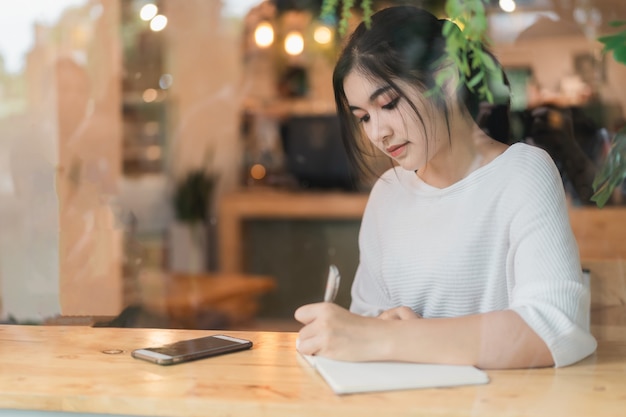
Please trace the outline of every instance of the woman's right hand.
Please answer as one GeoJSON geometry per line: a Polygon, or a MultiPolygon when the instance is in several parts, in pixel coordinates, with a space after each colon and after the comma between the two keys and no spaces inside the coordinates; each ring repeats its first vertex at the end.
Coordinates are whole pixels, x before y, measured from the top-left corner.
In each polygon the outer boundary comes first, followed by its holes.
{"type": "Polygon", "coordinates": [[[418,319],[423,318],[416,313],[410,308],[405,306],[401,306],[384,311],[377,316],[379,319],[386,320],[403,320],[418,319]]]}
{"type": "Polygon", "coordinates": [[[318,355],[338,360],[353,361],[363,361],[382,360],[386,359],[385,354],[389,349],[390,338],[385,336],[390,324],[383,323],[375,318],[362,316],[352,313],[336,304],[327,302],[322,302],[299,307],[295,313],[295,319],[305,325],[300,329],[295,348],[304,355],[318,355]]]}

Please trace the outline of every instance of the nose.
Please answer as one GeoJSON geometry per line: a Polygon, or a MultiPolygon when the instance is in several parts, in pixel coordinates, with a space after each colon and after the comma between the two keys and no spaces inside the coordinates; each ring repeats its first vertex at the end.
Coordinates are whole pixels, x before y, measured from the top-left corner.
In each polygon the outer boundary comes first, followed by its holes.
{"type": "Polygon", "coordinates": [[[365,132],[369,139],[371,141],[376,144],[382,143],[391,136],[393,131],[388,121],[385,116],[379,113],[377,114],[370,114],[370,118],[369,122],[365,126],[365,132]]]}

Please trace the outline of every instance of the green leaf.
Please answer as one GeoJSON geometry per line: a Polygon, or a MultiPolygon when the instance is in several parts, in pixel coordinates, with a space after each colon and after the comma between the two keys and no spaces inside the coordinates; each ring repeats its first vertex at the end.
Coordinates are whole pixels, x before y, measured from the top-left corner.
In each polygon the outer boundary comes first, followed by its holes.
{"type": "Polygon", "coordinates": [[[449,17],[453,19],[459,17],[462,13],[463,8],[462,6],[462,2],[459,0],[447,0],[446,3],[445,9],[446,13],[449,17]]]}
{"type": "Polygon", "coordinates": [[[462,54],[460,57],[460,65],[459,65],[461,70],[465,75],[466,77],[470,75],[471,73],[471,69],[468,61],[466,60],[468,59],[466,54],[462,54]]]}
{"type": "Polygon", "coordinates": [[[617,34],[608,35],[597,38],[597,40],[605,45],[605,48],[612,49],[618,48],[626,45],[626,31],[623,31],[617,34]]]}
{"type": "Polygon", "coordinates": [[[475,69],[483,66],[482,58],[482,51],[478,51],[474,50],[473,53],[471,61],[471,66],[474,70],[475,69]]]}
{"type": "Polygon", "coordinates": [[[483,52],[482,56],[482,60],[485,67],[494,72],[500,72],[496,65],[494,60],[493,59],[489,54],[483,52]]]}
{"type": "Polygon", "coordinates": [[[624,47],[614,49],[613,54],[615,60],[621,63],[626,65],[626,46],[622,46],[624,47]]]}
{"type": "Polygon", "coordinates": [[[493,104],[494,100],[493,94],[491,90],[485,86],[483,86],[479,91],[480,95],[488,102],[493,104]]]}
{"type": "Polygon", "coordinates": [[[322,19],[332,17],[334,17],[337,8],[338,2],[340,0],[324,0],[322,5],[321,12],[320,14],[322,19]]]}
{"type": "Polygon", "coordinates": [[[364,20],[367,28],[371,27],[371,17],[373,13],[372,8],[372,1],[374,0],[363,0],[361,4],[362,4],[364,20]]]}
{"type": "Polygon", "coordinates": [[[467,82],[468,87],[473,88],[484,79],[484,77],[485,73],[482,71],[480,71],[473,77],[468,81],[467,82]]]}
{"type": "Polygon", "coordinates": [[[339,31],[341,35],[345,35],[347,33],[348,29],[349,20],[352,15],[351,10],[354,4],[354,0],[343,0],[343,4],[341,12],[341,20],[340,24],[339,31]]]}
{"type": "Polygon", "coordinates": [[[467,36],[471,39],[481,40],[483,35],[487,29],[487,20],[484,14],[476,14],[473,18],[470,25],[465,27],[467,29],[472,28],[467,32],[472,34],[472,36],[467,36]]]}
{"type": "Polygon", "coordinates": [[[591,198],[599,207],[603,207],[610,198],[615,188],[621,185],[626,178],[626,128],[622,128],[614,137],[610,148],[605,160],[594,178],[592,185],[594,190],[594,194],[591,198]]]}
{"type": "Polygon", "coordinates": [[[451,67],[447,67],[437,72],[435,79],[436,85],[442,87],[448,79],[450,79],[453,75],[453,71],[451,67]]]}
{"type": "Polygon", "coordinates": [[[612,27],[619,27],[625,25],[626,25],[626,21],[612,21],[608,23],[612,27]]]}
{"type": "Polygon", "coordinates": [[[443,24],[442,32],[444,36],[448,37],[451,33],[454,28],[455,24],[452,22],[448,20],[446,20],[443,24]]]}
{"type": "Polygon", "coordinates": [[[605,186],[603,186],[600,190],[596,191],[591,197],[590,200],[595,202],[598,207],[600,208],[604,207],[604,206],[611,196],[612,194],[612,190],[605,186]]]}

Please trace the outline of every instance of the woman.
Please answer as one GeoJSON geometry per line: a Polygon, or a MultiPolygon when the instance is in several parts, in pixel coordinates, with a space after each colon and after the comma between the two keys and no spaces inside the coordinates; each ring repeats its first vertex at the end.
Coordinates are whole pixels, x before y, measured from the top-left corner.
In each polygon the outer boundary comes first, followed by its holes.
{"type": "Polygon", "coordinates": [[[428,363],[469,364],[483,368],[514,368],[569,365],[594,352],[597,343],[588,330],[589,290],[583,284],[577,246],[570,227],[562,182],[550,157],[543,150],[521,143],[508,146],[487,136],[474,121],[481,100],[452,76],[441,89],[436,86],[436,75],[450,66],[442,31],[443,21],[418,8],[403,6],[385,9],[373,15],[370,29],[362,23],[352,35],[336,65],[333,79],[337,108],[344,127],[344,142],[354,162],[364,162],[362,147],[368,141],[392,159],[397,166],[384,173],[372,189],[359,234],[360,262],[353,285],[350,312],[329,302],[301,306],[294,315],[304,325],[299,334],[298,349],[301,353],[354,361],[391,360],[428,363]]]}

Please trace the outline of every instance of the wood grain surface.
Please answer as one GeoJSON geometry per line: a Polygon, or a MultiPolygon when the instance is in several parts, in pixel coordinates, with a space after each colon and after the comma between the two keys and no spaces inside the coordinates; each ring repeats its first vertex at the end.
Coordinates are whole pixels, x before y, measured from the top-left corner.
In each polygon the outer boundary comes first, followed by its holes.
{"type": "Polygon", "coordinates": [[[401,416],[466,416],[501,417],[508,416],[595,417],[623,415],[626,403],[626,339],[617,336],[624,333],[624,328],[613,329],[611,340],[601,340],[596,354],[572,366],[559,369],[488,371],[491,381],[488,385],[336,396],[314,370],[304,363],[294,349],[297,333],[245,332],[224,332],[232,335],[253,340],[252,350],[166,367],[134,359],[129,354],[134,349],[218,333],[214,331],[100,328],[81,326],[30,326],[0,325],[0,409],[19,409],[157,416],[401,416]]]}

